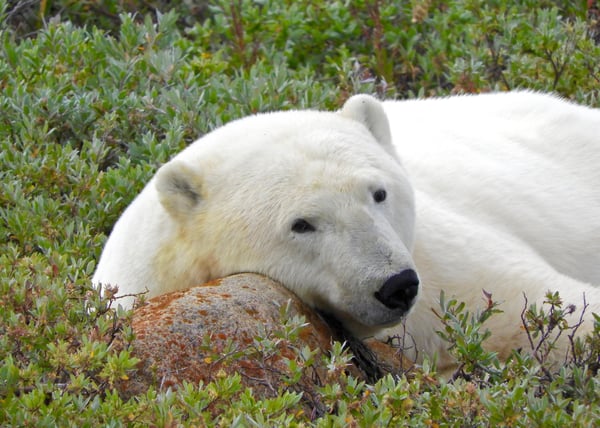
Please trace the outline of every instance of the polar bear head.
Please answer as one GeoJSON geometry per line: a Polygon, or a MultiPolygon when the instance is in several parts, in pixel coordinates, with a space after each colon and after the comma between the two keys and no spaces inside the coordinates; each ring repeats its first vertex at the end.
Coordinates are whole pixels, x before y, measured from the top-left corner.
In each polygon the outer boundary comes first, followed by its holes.
{"type": "MultiPolygon", "coordinates": [[[[151,247],[149,265],[135,270],[152,272],[139,287],[124,287],[129,292],[150,288],[150,296],[191,286],[210,279],[240,272],[257,272],[277,280],[310,305],[336,317],[358,335],[371,334],[381,327],[398,322],[411,308],[418,294],[418,281],[411,256],[414,228],[414,206],[413,191],[392,145],[388,121],[380,103],[370,96],[360,95],[349,99],[340,112],[294,111],[256,115],[232,122],[201,138],[162,167],[148,187],[137,199],[157,201],[139,208],[149,220],[151,239],[144,238],[144,245],[151,247]]],[[[129,214],[130,225],[121,227],[124,233],[137,227],[141,217],[129,214]]],[[[126,261],[130,269],[141,262],[133,256],[126,261]]],[[[115,283],[108,275],[98,275],[99,279],[115,283]]]]}

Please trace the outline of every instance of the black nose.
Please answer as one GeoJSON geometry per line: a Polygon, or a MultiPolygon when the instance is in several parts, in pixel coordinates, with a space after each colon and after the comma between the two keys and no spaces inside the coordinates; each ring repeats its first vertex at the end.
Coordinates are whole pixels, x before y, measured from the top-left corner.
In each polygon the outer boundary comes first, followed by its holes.
{"type": "Polygon", "coordinates": [[[375,293],[375,297],[387,307],[393,309],[403,308],[408,311],[414,298],[417,296],[418,292],[419,279],[415,271],[411,269],[407,269],[389,278],[383,285],[380,290],[375,293]]]}

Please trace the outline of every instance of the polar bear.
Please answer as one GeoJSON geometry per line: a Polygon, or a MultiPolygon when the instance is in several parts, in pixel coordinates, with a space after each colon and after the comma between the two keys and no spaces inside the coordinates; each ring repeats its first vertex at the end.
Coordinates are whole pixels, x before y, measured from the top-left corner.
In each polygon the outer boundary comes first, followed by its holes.
{"type": "Polygon", "coordinates": [[[505,313],[492,317],[488,324],[494,338],[490,346],[504,357],[513,348],[528,347],[520,319],[525,293],[530,303],[541,303],[547,290],[559,291],[564,300],[581,308],[584,294],[589,307],[584,332],[591,329],[590,313],[600,308],[600,220],[600,112],[550,96],[526,91],[408,101],[379,101],[365,94],[351,97],[339,112],[295,111],[255,115],[229,123],[198,140],[163,166],[118,220],[108,240],[93,279],[96,284],[118,286],[125,307],[133,303],[130,295],[146,291],[152,296],[189,287],[217,277],[242,272],[257,272],[279,281],[308,304],[339,319],[358,336],[390,334],[405,316],[404,326],[413,337],[419,356],[437,354],[441,370],[451,364],[445,345],[434,332],[441,327],[430,308],[437,308],[440,290],[474,308],[481,306],[482,288],[491,293],[505,313]]]}
{"type": "MultiPolygon", "coordinates": [[[[240,272],[258,273],[279,281],[308,304],[333,315],[360,336],[370,334],[380,326],[397,323],[410,309],[418,293],[418,280],[411,254],[414,230],[414,201],[412,188],[392,146],[388,122],[382,106],[376,100],[359,98],[348,100],[341,113],[308,111],[278,112],[253,116],[232,122],[210,133],[188,147],[163,166],[118,220],[106,244],[93,279],[96,284],[117,286],[119,295],[128,296],[148,290],[149,297],[198,285],[209,280],[240,272]]],[[[124,306],[132,306],[132,296],[122,301],[124,306]]]]}

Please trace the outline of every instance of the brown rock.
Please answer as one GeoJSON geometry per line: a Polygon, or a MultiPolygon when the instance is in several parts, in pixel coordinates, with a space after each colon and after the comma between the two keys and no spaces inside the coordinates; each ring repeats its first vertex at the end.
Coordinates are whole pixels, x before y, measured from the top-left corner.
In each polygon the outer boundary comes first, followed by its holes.
{"type": "MultiPolygon", "coordinates": [[[[146,392],[150,384],[160,389],[175,388],[184,381],[195,383],[202,381],[208,383],[225,374],[240,373],[244,385],[252,388],[257,397],[275,397],[289,370],[285,361],[299,358],[297,350],[309,347],[318,352],[313,364],[307,364],[300,380],[289,387],[296,391],[302,391],[305,409],[315,413],[324,412],[315,389],[329,378],[321,357],[331,349],[332,338],[347,339],[347,334],[337,326],[330,327],[322,318],[281,285],[267,278],[253,274],[240,274],[217,280],[186,290],[153,298],[135,312],[133,322],[136,339],[133,344],[133,354],[141,359],[136,372],[119,386],[125,396],[146,392]],[[307,323],[292,340],[281,332],[285,317],[304,316],[307,323]],[[256,341],[256,337],[271,338],[270,347],[256,341]]],[[[355,340],[359,345],[362,365],[347,367],[348,372],[364,380],[374,380],[368,367],[375,368],[375,377],[388,372],[397,372],[402,366],[402,361],[397,352],[382,343],[371,341],[368,347],[355,340]]]]}

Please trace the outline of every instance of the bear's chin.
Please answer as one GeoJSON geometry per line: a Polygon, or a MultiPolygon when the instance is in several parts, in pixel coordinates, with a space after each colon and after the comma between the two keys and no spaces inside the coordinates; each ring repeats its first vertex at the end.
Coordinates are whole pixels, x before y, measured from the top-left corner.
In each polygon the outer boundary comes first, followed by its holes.
{"type": "MultiPolygon", "coordinates": [[[[325,310],[317,309],[320,317],[326,321],[329,326],[333,329],[337,336],[344,337],[352,336],[358,339],[366,339],[375,336],[383,330],[397,325],[403,321],[408,311],[396,311],[400,314],[389,314],[390,316],[381,319],[374,323],[367,324],[358,320],[353,316],[346,314],[341,314],[337,311],[334,312],[325,310]]],[[[373,320],[368,321],[373,322],[373,320]]]]}

